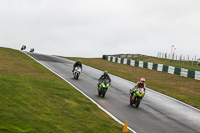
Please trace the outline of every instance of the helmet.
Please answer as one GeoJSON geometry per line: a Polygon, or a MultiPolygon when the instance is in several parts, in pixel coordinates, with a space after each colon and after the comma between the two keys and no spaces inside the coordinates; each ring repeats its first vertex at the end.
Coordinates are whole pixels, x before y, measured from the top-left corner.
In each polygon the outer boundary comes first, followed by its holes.
{"type": "Polygon", "coordinates": [[[104,71],[104,75],[108,75],[108,72],[106,71],[104,71]]]}
{"type": "Polygon", "coordinates": [[[77,64],[81,64],[81,61],[80,60],[76,61],[79,63],[77,64]]]}
{"type": "Polygon", "coordinates": [[[140,80],[140,83],[144,83],[145,81],[144,77],[143,79],[142,77],[140,80]]]}

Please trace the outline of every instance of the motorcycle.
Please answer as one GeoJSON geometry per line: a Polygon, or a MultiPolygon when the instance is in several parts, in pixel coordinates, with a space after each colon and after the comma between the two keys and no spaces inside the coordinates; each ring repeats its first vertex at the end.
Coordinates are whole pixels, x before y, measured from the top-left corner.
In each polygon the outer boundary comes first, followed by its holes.
{"type": "Polygon", "coordinates": [[[32,48],[31,47],[30,52],[34,52],[34,48],[32,48]]]}
{"type": "Polygon", "coordinates": [[[143,97],[144,97],[145,93],[145,92],[144,88],[139,88],[135,89],[135,92],[131,95],[130,91],[129,93],[130,97],[130,105],[134,105],[137,109],[139,107],[140,103],[141,102],[143,97]]]}
{"type": "Polygon", "coordinates": [[[24,44],[21,48],[21,50],[25,50],[26,48],[26,46],[24,44]]]}
{"type": "Polygon", "coordinates": [[[78,79],[81,73],[81,68],[79,67],[75,67],[73,74],[74,78],[74,79],[78,79]]]}
{"type": "Polygon", "coordinates": [[[98,84],[98,95],[104,97],[107,91],[109,86],[110,86],[110,83],[108,79],[104,79],[100,84],[99,86],[98,84]]]}

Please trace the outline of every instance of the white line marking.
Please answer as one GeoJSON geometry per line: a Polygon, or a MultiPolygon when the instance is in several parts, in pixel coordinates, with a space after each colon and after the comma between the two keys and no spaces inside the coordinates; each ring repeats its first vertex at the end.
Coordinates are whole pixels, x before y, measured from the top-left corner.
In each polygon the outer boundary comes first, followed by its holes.
{"type": "MultiPolygon", "coordinates": [[[[45,65],[40,62],[28,54],[24,52],[20,51],[23,53],[24,53],[30,57],[37,62],[42,65],[49,70],[55,74],[68,83],[77,90],[85,96],[95,104],[102,110],[106,113],[117,122],[122,125],[124,126],[125,124],[118,119],[113,115],[102,107],[96,102],[88,96],[83,92],[80,90],[67,80],[52,70],[45,65]]],[[[134,130],[129,127],[128,128],[131,132],[136,133],[134,130]]]]}
{"type": "Polygon", "coordinates": [[[156,91],[149,88],[148,89],[153,92],[164,96],[175,101],[180,103],[193,109],[200,112],[200,110],[190,105],[178,100],[174,98],[164,94],[156,91]]]}

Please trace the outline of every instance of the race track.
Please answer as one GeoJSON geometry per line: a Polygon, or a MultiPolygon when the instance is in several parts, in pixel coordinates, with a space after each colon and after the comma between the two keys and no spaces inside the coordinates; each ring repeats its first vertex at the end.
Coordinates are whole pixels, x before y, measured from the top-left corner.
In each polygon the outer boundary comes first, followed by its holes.
{"type": "Polygon", "coordinates": [[[25,52],[35,59],[49,68],[53,71],[58,74],[78,88],[88,96],[109,112],[119,119],[123,123],[128,119],[128,126],[138,133],[200,133],[200,111],[183,103],[176,100],[165,95],[159,93],[147,88],[146,90],[146,94],[141,103],[139,108],[135,108],[129,104],[129,98],[128,94],[129,90],[133,87],[134,83],[121,78],[110,74],[110,78],[112,79],[112,83],[109,89],[104,98],[98,96],[97,91],[97,79],[101,76],[103,72],[101,71],[85,65],[83,65],[83,71],[80,76],[80,79],[78,80],[73,79],[72,71],[72,67],[75,62],[69,60],[53,56],[44,55],[40,54],[25,52]]]}

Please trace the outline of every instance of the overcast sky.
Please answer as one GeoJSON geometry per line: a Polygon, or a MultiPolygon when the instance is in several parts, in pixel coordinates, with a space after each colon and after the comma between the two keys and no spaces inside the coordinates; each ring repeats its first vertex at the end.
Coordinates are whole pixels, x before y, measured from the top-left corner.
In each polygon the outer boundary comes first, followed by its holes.
{"type": "Polygon", "coordinates": [[[127,53],[136,54],[143,54],[153,56],[157,56],[158,52],[161,52],[170,54],[171,52],[172,44],[176,48],[175,53],[179,55],[183,54],[185,56],[189,55],[194,57],[196,55],[200,58],[200,0],[0,0],[0,46],[9,48],[20,49],[24,43],[27,47],[27,51],[34,47],[35,52],[51,55],[58,55],[72,57],[100,57],[104,54],[123,54],[127,53]]]}

